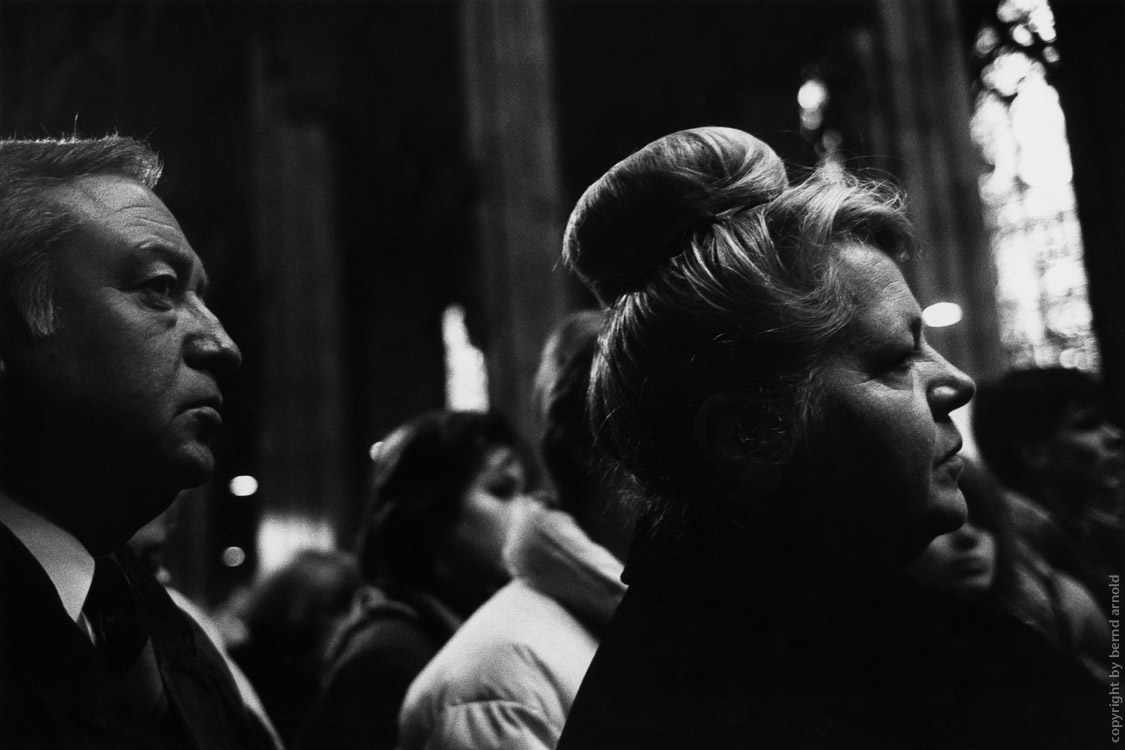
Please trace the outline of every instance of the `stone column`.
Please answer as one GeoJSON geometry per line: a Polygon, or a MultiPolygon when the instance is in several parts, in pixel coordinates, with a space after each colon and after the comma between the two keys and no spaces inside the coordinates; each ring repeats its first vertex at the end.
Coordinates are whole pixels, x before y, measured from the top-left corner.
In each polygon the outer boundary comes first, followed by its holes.
{"type": "Polygon", "coordinates": [[[965,319],[949,328],[929,329],[927,336],[952,362],[976,378],[996,374],[1003,366],[995,301],[995,275],[979,194],[979,163],[969,129],[971,110],[970,75],[967,68],[968,51],[955,0],[876,0],[882,27],[883,107],[889,143],[879,145],[895,157],[889,162],[909,195],[909,209],[924,250],[907,268],[922,306],[939,301],[955,302],[964,309],[965,319]]]}
{"type": "MultiPolygon", "coordinates": [[[[298,546],[326,546],[332,542],[331,519],[338,518],[347,501],[345,405],[346,401],[342,315],[340,243],[337,233],[336,158],[330,129],[316,106],[293,107],[302,87],[302,78],[315,74],[315,57],[284,46],[286,35],[281,32],[269,40],[277,47],[268,49],[260,37],[253,48],[250,73],[255,217],[254,250],[261,281],[261,342],[262,372],[259,456],[262,530],[274,540],[269,549],[258,548],[266,567],[298,546]]],[[[323,80],[311,89],[331,90],[323,80]]],[[[287,38],[307,39],[303,31],[287,38]]],[[[283,21],[299,22],[282,14],[283,21]]]]}
{"type": "Polygon", "coordinates": [[[565,310],[565,282],[561,269],[557,268],[567,207],[561,206],[556,127],[546,1],[542,0],[463,0],[460,7],[468,156],[479,178],[475,218],[482,253],[490,399],[493,406],[505,411],[529,435],[534,434],[534,418],[530,395],[539,350],[546,335],[565,310]]]}

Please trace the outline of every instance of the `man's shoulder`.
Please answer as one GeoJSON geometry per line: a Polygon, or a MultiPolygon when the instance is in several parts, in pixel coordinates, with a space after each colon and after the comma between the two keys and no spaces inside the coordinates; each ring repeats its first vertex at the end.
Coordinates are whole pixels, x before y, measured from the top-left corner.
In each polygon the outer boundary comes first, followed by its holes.
{"type": "Polygon", "coordinates": [[[49,642],[60,634],[69,635],[74,626],[62,606],[55,588],[45,570],[9,529],[0,524],[0,649],[12,643],[15,649],[5,649],[5,660],[36,658],[23,644],[49,642]]]}
{"type": "Polygon", "coordinates": [[[8,527],[0,522],[0,569],[3,573],[0,577],[0,586],[32,577],[39,577],[34,575],[36,570],[43,573],[42,580],[49,583],[49,579],[32,554],[8,527]]]}

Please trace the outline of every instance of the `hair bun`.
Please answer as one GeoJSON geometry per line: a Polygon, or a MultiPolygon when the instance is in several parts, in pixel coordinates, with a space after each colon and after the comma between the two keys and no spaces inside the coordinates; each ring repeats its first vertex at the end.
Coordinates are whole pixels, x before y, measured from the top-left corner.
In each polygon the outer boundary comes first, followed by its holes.
{"type": "Polygon", "coordinates": [[[657,140],[618,163],[585,191],[571,214],[564,237],[564,258],[604,304],[644,286],[658,268],[682,251],[684,236],[696,229],[776,198],[788,185],[784,164],[767,144],[744,132],[730,128],[708,127],[677,132],[657,140]]]}

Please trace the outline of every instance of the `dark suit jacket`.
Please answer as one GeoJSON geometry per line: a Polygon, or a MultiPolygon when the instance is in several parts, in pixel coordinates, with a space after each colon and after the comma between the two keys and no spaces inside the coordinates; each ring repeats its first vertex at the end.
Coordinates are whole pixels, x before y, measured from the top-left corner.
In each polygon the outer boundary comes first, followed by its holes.
{"type": "Polygon", "coordinates": [[[272,748],[271,741],[245,707],[221,657],[199,627],[176,606],[156,580],[126,548],[115,553],[139,598],[141,615],[149,626],[159,668],[168,693],[169,710],[162,722],[136,711],[124,698],[117,680],[103,665],[95,647],[64,610],[52,582],[37,561],[7,528],[0,524],[0,748],[36,748],[272,748]]]}

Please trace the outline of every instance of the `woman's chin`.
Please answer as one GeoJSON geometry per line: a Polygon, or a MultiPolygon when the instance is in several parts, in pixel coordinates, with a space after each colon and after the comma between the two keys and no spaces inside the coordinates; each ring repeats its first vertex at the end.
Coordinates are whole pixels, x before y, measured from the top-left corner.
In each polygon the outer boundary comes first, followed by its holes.
{"type": "Polygon", "coordinates": [[[934,537],[957,530],[965,523],[968,514],[967,507],[963,494],[959,488],[955,487],[951,489],[944,490],[936,497],[932,507],[930,530],[934,537]]]}

